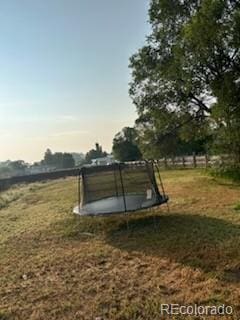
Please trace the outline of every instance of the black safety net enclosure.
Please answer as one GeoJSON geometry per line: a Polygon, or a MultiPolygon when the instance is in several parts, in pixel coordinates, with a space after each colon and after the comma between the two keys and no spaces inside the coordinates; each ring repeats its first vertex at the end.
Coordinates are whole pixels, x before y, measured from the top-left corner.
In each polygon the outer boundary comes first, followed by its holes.
{"type": "Polygon", "coordinates": [[[98,215],[111,214],[134,211],[160,205],[168,201],[168,198],[165,194],[161,180],[160,174],[158,169],[153,162],[141,162],[139,163],[116,163],[104,166],[91,166],[81,168],[78,181],[78,204],[74,209],[74,213],[82,215],[98,215]],[[158,187],[155,176],[155,171],[157,171],[161,188],[161,193],[158,187]]]}

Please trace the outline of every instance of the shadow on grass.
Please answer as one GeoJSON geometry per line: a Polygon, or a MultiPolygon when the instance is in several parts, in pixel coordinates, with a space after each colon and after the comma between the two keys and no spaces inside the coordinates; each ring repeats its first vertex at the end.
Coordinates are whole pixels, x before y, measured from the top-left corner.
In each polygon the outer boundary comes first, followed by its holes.
{"type": "Polygon", "coordinates": [[[137,213],[128,216],[128,229],[126,215],[102,217],[80,217],[72,215],[51,225],[45,230],[30,236],[21,242],[21,247],[25,243],[29,250],[35,250],[41,245],[48,245],[48,240],[55,241],[57,245],[65,244],[70,241],[82,242],[88,240],[91,247],[91,240],[98,238],[116,248],[130,252],[139,252],[147,255],[156,256],[167,258],[179,263],[196,268],[200,268],[206,272],[232,272],[238,276],[240,268],[240,227],[224,220],[200,215],[195,215],[178,213],[166,215],[161,215],[145,213],[137,213]]]}
{"type": "Polygon", "coordinates": [[[128,251],[138,251],[148,255],[167,257],[182,264],[200,268],[207,272],[221,271],[227,266],[235,266],[239,264],[240,258],[239,248],[240,244],[240,226],[234,225],[223,220],[199,215],[171,214],[169,215],[140,217],[132,218],[129,222],[129,228],[127,231],[125,223],[120,224],[116,229],[113,229],[106,234],[107,242],[113,246],[128,251]]]}

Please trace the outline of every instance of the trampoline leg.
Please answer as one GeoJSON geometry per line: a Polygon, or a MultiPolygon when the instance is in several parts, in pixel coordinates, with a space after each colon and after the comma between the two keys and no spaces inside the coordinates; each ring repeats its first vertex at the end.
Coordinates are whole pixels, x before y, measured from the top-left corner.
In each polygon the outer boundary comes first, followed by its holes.
{"type": "Polygon", "coordinates": [[[166,202],[167,208],[167,212],[170,213],[170,207],[168,202],[166,202]]]}
{"type": "Polygon", "coordinates": [[[151,209],[152,218],[153,218],[154,229],[157,230],[157,221],[155,213],[153,209],[151,209]]]}

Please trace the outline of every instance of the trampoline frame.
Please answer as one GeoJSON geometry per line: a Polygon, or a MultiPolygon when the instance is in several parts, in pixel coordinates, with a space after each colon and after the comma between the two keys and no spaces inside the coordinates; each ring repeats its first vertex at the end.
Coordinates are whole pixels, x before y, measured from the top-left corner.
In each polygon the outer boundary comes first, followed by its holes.
{"type": "MultiPolygon", "coordinates": [[[[79,170],[78,177],[78,207],[78,213],[74,212],[76,214],[83,216],[101,216],[125,214],[150,209],[168,202],[169,198],[165,193],[165,191],[161,177],[160,172],[157,161],[151,161],[143,160],[145,161],[133,162],[119,163],[115,163],[111,165],[96,166],[90,167],[83,167],[79,170]],[[102,213],[92,213],[81,214],[81,210],[83,211],[81,207],[81,199],[82,201],[81,192],[81,180],[84,189],[85,179],[85,175],[86,171],[91,171],[96,172],[104,172],[113,171],[114,175],[115,187],[116,193],[116,197],[119,197],[119,192],[117,184],[116,172],[120,173],[119,174],[119,180],[121,184],[121,190],[123,199],[124,209],[125,210],[102,213]],[[144,207],[133,209],[128,209],[126,201],[126,195],[122,173],[122,170],[127,166],[142,166],[145,165],[152,187],[153,186],[156,198],[156,202],[151,205],[144,207]],[[158,185],[156,181],[154,168],[155,168],[158,176],[161,189],[162,193],[160,193],[158,185]],[[149,170],[149,166],[151,166],[151,170],[149,170]],[[154,173],[152,177],[150,173],[154,173]]],[[[103,197],[102,199],[93,201],[94,202],[114,197],[103,197]]]]}

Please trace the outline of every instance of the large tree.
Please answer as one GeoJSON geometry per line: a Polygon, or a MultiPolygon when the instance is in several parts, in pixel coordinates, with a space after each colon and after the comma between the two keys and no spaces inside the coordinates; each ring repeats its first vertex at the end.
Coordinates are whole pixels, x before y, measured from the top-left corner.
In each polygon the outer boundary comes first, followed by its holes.
{"type": "Polygon", "coordinates": [[[124,127],[121,131],[116,134],[113,140],[113,146],[112,148],[113,154],[117,160],[122,161],[133,161],[141,159],[142,155],[140,150],[137,144],[137,134],[135,129],[130,127],[124,127]]]}
{"type": "Polygon", "coordinates": [[[235,159],[240,159],[239,137],[240,133],[240,92],[239,88],[240,68],[240,2],[231,0],[153,0],[150,2],[149,19],[152,27],[152,31],[146,42],[146,45],[130,58],[130,65],[132,72],[132,81],[130,87],[130,93],[137,108],[139,118],[137,122],[146,128],[151,128],[155,131],[154,140],[155,145],[161,145],[166,138],[174,132],[179,132],[184,138],[190,134],[195,138],[205,138],[209,133],[209,127],[221,137],[221,141],[215,139],[216,143],[223,141],[221,151],[232,152],[235,159]],[[156,127],[156,114],[161,117],[165,112],[168,116],[162,127],[156,127]]]}
{"type": "Polygon", "coordinates": [[[138,137],[138,145],[142,153],[145,158],[152,158],[171,157],[197,153],[205,153],[207,150],[211,140],[211,131],[210,133],[206,124],[199,127],[198,121],[192,117],[189,123],[189,116],[179,115],[178,112],[170,111],[166,109],[159,108],[150,112],[145,113],[144,116],[140,116],[136,121],[135,127],[138,137]]]}

